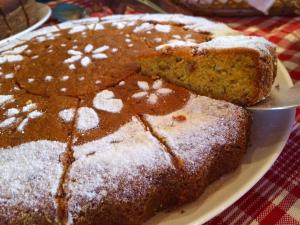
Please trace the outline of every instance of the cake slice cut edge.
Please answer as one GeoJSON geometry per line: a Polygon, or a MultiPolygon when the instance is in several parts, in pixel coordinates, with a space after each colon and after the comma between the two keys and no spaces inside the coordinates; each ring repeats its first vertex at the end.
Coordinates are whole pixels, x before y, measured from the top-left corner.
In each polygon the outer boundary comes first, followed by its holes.
{"type": "Polygon", "coordinates": [[[139,60],[142,73],[149,76],[160,76],[171,82],[189,89],[201,95],[208,96],[217,99],[225,100],[243,106],[250,106],[255,104],[267,97],[270,93],[276,74],[277,61],[274,45],[263,38],[257,37],[241,36],[232,36],[216,37],[210,41],[197,44],[178,40],[171,40],[167,43],[156,47],[157,53],[142,56],[139,60]]]}
{"type": "Polygon", "coordinates": [[[140,224],[152,216],[157,212],[172,205],[172,196],[175,195],[175,190],[171,188],[176,176],[176,171],[173,165],[170,157],[164,150],[162,145],[152,136],[150,132],[145,130],[143,125],[136,117],[132,117],[132,120],[113,133],[103,138],[90,142],[81,145],[73,146],[75,160],[71,166],[69,174],[65,184],[68,202],[68,219],[67,224],[93,224],[136,225],[140,224]]]}
{"type": "Polygon", "coordinates": [[[70,140],[71,127],[58,118],[57,113],[65,107],[75,107],[76,104],[73,98],[58,96],[48,98],[26,94],[19,90],[20,93],[10,93],[10,95],[1,95],[1,99],[11,99],[2,104],[1,112],[1,123],[0,164],[0,224],[61,224],[59,218],[59,189],[64,171],[64,166],[68,149],[68,143],[70,140]],[[11,124],[7,121],[14,121],[11,124]]]}

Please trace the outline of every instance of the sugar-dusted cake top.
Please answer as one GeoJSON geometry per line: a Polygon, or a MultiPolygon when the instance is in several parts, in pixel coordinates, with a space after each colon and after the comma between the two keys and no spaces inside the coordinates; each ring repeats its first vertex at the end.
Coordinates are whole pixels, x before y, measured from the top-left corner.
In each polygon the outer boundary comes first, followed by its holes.
{"type": "Polygon", "coordinates": [[[136,20],[145,21],[150,21],[154,22],[165,23],[178,24],[183,26],[184,28],[198,32],[209,33],[215,36],[233,34],[238,33],[226,25],[222,23],[214,22],[201,17],[196,17],[179,14],[138,14],[136,15],[118,15],[108,16],[103,19],[106,22],[113,22],[115,23],[127,21],[138,21],[136,20]]]}
{"type": "MultiPolygon", "coordinates": [[[[62,142],[43,140],[29,142],[16,146],[7,148],[0,148],[0,220],[2,224],[20,224],[27,220],[28,222],[28,215],[34,215],[38,218],[41,218],[40,223],[45,223],[47,217],[49,221],[56,221],[57,217],[57,203],[55,200],[59,187],[64,168],[60,159],[66,150],[67,148],[67,144],[62,142]]],[[[3,140],[1,136],[1,141],[3,140]]]]}
{"type": "Polygon", "coordinates": [[[234,34],[230,28],[223,24],[212,22],[202,18],[180,15],[143,14],[139,15],[122,15],[106,17],[99,21],[96,17],[82,20],[63,23],[57,26],[46,27],[21,37],[19,41],[0,47],[0,73],[4,78],[16,80],[21,87],[35,94],[49,96],[54,95],[79,96],[105,89],[121,81],[129,75],[139,70],[136,61],[140,56],[150,54],[165,47],[191,47],[196,48],[200,51],[204,49],[213,48],[219,49],[226,48],[250,48],[262,54],[267,54],[274,49],[271,43],[262,38],[241,36],[227,36],[234,34]],[[219,28],[224,33],[215,33],[219,28]],[[80,84],[82,88],[76,88],[80,84]]]}
{"type": "MultiPolygon", "coordinates": [[[[225,143],[229,128],[241,129],[239,116],[243,114],[245,122],[249,118],[243,109],[228,103],[216,101],[209,107],[211,99],[196,96],[186,89],[170,83],[158,77],[148,77],[141,75],[137,61],[141,56],[149,54],[159,54],[156,48],[175,40],[179,42],[214,47],[210,42],[218,42],[219,36],[236,33],[224,24],[212,22],[205,19],[179,15],[155,15],[112,16],[101,19],[92,18],[63,23],[56,26],[46,27],[25,35],[17,41],[0,47],[0,155],[4,160],[0,165],[0,170],[4,173],[0,180],[0,206],[0,223],[19,223],[32,214],[45,219],[49,224],[66,223],[76,223],[83,211],[96,204],[114,199],[127,204],[138,199],[141,204],[147,203],[148,193],[155,186],[155,190],[161,192],[170,184],[166,182],[168,176],[174,175],[180,161],[172,148],[160,136],[171,134],[178,125],[183,128],[183,137],[188,137],[185,142],[196,142],[216,133],[220,133],[220,138],[212,138],[210,142],[205,142],[206,147],[203,151],[210,153],[215,145],[225,143]],[[189,132],[189,128],[194,128],[193,121],[211,128],[204,132],[189,132]],[[189,108],[187,116],[175,116],[171,114],[189,108]],[[161,129],[156,133],[152,124],[159,123],[161,129]],[[198,99],[197,108],[189,109],[194,100],[198,99]],[[164,128],[163,119],[165,115],[170,130],[164,128]],[[213,118],[210,123],[206,123],[208,118],[213,118]],[[225,122],[219,129],[217,124],[225,122]],[[231,112],[238,111],[238,116],[231,112]],[[222,113],[214,114],[217,110],[222,113]],[[231,124],[231,120],[237,121],[231,124]]],[[[234,38],[242,41],[240,45],[248,45],[243,36],[234,38]]],[[[234,135],[232,139],[237,139],[239,135],[234,135]]],[[[33,225],[37,222],[29,220],[33,225]]]]}
{"type": "Polygon", "coordinates": [[[164,51],[169,48],[173,48],[192,47],[192,51],[200,52],[206,49],[224,49],[243,48],[252,49],[260,53],[261,56],[271,55],[275,48],[275,45],[265,39],[261,37],[251,36],[238,35],[234,36],[222,36],[214,38],[208,42],[197,43],[186,41],[175,39],[168,41],[168,43],[157,46],[156,50],[160,51],[164,51]]]}

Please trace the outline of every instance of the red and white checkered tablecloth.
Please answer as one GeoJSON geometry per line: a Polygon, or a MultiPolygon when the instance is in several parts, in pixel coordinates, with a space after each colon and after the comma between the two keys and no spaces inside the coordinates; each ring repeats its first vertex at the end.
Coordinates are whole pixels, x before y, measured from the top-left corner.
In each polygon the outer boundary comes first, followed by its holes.
{"type": "MultiPolygon", "coordinates": [[[[206,225],[237,225],[244,224],[254,225],[258,224],[267,225],[300,225],[300,109],[298,109],[295,123],[292,132],[286,145],[282,153],[272,167],[267,173],[251,190],[235,203],[213,219],[206,223],[206,225]]],[[[212,18],[215,20],[224,22],[233,28],[250,35],[256,35],[265,37],[274,43],[278,46],[279,59],[283,62],[290,74],[294,82],[300,81],[300,17],[252,17],[248,18],[212,18]]],[[[75,3],[84,7],[91,7],[94,2],[90,0],[61,0],[48,3],[52,8],[59,2],[75,3]]],[[[105,7],[105,12],[98,13],[98,15],[103,15],[112,13],[113,12],[105,7]]]]}

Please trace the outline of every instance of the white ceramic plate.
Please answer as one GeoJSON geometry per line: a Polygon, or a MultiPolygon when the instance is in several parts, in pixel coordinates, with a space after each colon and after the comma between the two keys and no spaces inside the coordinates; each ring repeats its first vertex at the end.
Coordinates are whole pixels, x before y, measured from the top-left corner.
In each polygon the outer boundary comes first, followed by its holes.
{"type": "MultiPolygon", "coordinates": [[[[253,116],[253,123],[250,147],[239,168],[235,172],[224,177],[207,188],[204,194],[195,202],[168,213],[160,213],[145,224],[150,225],[198,225],[206,222],[230,206],[254,186],[271,167],[283,149],[288,138],[293,124],[295,120],[295,109],[288,110],[263,112],[256,112],[253,116]],[[180,212],[184,209],[184,213],[180,212]]],[[[278,66],[278,74],[274,86],[278,84],[282,87],[286,86],[290,88],[293,84],[284,66],[279,61],[278,66]]]]}
{"type": "Polygon", "coordinates": [[[26,29],[7,38],[0,40],[0,45],[2,45],[6,43],[12,41],[29,32],[39,27],[47,21],[51,14],[51,10],[49,6],[46,5],[41,3],[37,3],[38,19],[38,21],[37,22],[26,29]]]}

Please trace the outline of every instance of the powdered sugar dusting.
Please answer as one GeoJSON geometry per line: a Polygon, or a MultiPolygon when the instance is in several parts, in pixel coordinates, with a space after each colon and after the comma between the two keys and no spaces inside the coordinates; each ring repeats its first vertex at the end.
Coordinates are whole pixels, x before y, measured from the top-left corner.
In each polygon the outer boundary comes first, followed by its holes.
{"type": "Polygon", "coordinates": [[[23,56],[21,55],[5,55],[1,56],[0,54],[0,64],[6,63],[7,62],[9,63],[22,61],[23,60],[23,56]]]}
{"type": "Polygon", "coordinates": [[[152,104],[152,105],[157,103],[159,99],[159,97],[165,96],[171,94],[173,91],[171,89],[167,88],[162,88],[163,83],[162,80],[158,80],[154,81],[151,87],[151,89],[147,81],[137,81],[137,86],[142,90],[140,91],[135,93],[130,97],[137,99],[146,97],[147,101],[147,103],[152,104]]]}
{"type": "MultiPolygon", "coordinates": [[[[24,131],[30,120],[31,119],[35,119],[40,117],[43,116],[43,112],[37,111],[39,110],[35,110],[31,112],[30,112],[25,119],[24,118],[18,126],[17,129],[18,132],[24,133],[24,131]]],[[[34,109],[33,107],[32,109],[34,109]]]]}
{"type": "Polygon", "coordinates": [[[42,116],[43,114],[44,113],[37,110],[30,112],[27,117],[30,119],[34,119],[42,116]]]}
{"type": "Polygon", "coordinates": [[[162,80],[161,79],[154,81],[154,82],[152,86],[152,88],[156,90],[161,88],[162,86],[162,80]]]}
{"type": "Polygon", "coordinates": [[[5,74],[4,77],[6,79],[10,79],[14,78],[14,73],[7,73],[9,74],[5,74]]]}
{"type": "Polygon", "coordinates": [[[82,52],[77,50],[68,50],[67,53],[71,56],[63,61],[65,62],[63,63],[70,64],[68,69],[76,69],[75,65],[73,63],[77,61],[81,61],[80,62],[83,67],[87,67],[92,62],[91,58],[98,59],[106,59],[108,56],[104,53],[103,52],[109,49],[109,46],[105,45],[100,47],[96,49],[93,48],[95,47],[91,44],[87,44],[84,48],[82,52]]]}
{"type": "Polygon", "coordinates": [[[52,81],[53,80],[53,76],[48,75],[46,76],[45,76],[44,80],[47,81],[52,81]]]}
{"type": "Polygon", "coordinates": [[[192,42],[191,42],[180,40],[175,39],[177,40],[172,39],[174,40],[170,40],[165,44],[160,45],[156,47],[156,50],[161,51],[159,50],[164,50],[166,48],[171,48],[188,47],[196,47],[197,45],[196,43],[192,42]]]}
{"type": "Polygon", "coordinates": [[[157,91],[158,94],[164,95],[168,95],[168,94],[172,93],[172,90],[168,88],[159,88],[157,91]]]}
{"type": "Polygon", "coordinates": [[[185,107],[179,110],[163,116],[159,116],[145,115],[145,118],[153,128],[154,132],[166,141],[176,155],[183,159],[190,171],[196,171],[212,151],[212,147],[216,145],[233,144],[238,136],[240,131],[239,126],[239,117],[245,113],[243,109],[237,106],[221,101],[213,100],[206,97],[192,95],[185,107]],[[185,118],[182,120],[175,120],[179,117],[185,118]]]}
{"type": "MultiPolygon", "coordinates": [[[[147,22],[159,22],[172,23],[184,25],[185,28],[193,30],[197,32],[206,32],[211,33],[215,36],[230,35],[238,33],[222,23],[213,22],[201,17],[196,17],[179,14],[137,14],[135,15],[117,15],[109,16],[102,18],[105,22],[118,23],[118,21],[134,21],[139,20],[147,22]]],[[[141,25],[136,32],[148,31],[151,27],[148,25],[143,25],[143,28],[141,25]]],[[[161,28],[160,31],[168,31],[165,26],[162,30],[161,28]]]]}
{"type": "Polygon", "coordinates": [[[5,215],[5,219],[9,221],[19,217],[21,213],[28,216],[34,213],[42,212],[44,215],[48,215],[49,222],[54,224],[55,220],[55,197],[58,187],[60,178],[63,172],[63,168],[60,160],[60,156],[66,149],[67,145],[64,143],[54,141],[40,140],[42,141],[31,142],[10,148],[0,149],[0,215],[5,215]]]}
{"type": "Polygon", "coordinates": [[[133,32],[137,33],[140,32],[145,32],[153,29],[154,27],[154,25],[150,23],[142,23],[142,24],[134,28],[133,32]]]}
{"type": "Polygon", "coordinates": [[[28,112],[33,110],[37,108],[37,104],[35,103],[30,103],[26,105],[22,108],[22,112],[28,112]]]}
{"type": "Polygon", "coordinates": [[[166,25],[156,24],[155,27],[156,30],[160,32],[167,33],[169,33],[171,30],[171,26],[170,25],[166,25]]]}
{"type": "Polygon", "coordinates": [[[80,132],[84,132],[91,129],[95,128],[99,125],[100,121],[100,120],[97,114],[94,109],[86,107],[80,107],[78,110],[77,116],[76,127],[80,132]]]}
{"type": "Polygon", "coordinates": [[[71,224],[72,217],[76,217],[78,214],[94,204],[99,205],[105,198],[109,196],[124,202],[133,201],[139,197],[143,198],[154,181],[156,171],[165,171],[168,169],[173,169],[169,156],[164,151],[156,139],[147,131],[145,131],[143,126],[137,119],[133,118],[132,121],[121,127],[118,131],[103,138],[78,146],[74,146],[74,153],[75,161],[72,165],[70,171],[68,187],[70,200],[69,201],[69,223],[71,224]]]}
{"type": "Polygon", "coordinates": [[[144,81],[138,81],[137,84],[139,88],[145,91],[148,91],[149,90],[149,86],[148,82],[144,81]]]}
{"type": "Polygon", "coordinates": [[[171,26],[169,25],[164,25],[158,24],[154,25],[150,23],[146,22],[134,28],[133,32],[135,33],[144,32],[149,32],[154,29],[159,32],[165,33],[169,33],[171,30],[171,26]]]}
{"type": "Polygon", "coordinates": [[[72,121],[75,115],[75,109],[73,108],[69,109],[65,109],[59,112],[59,116],[64,122],[68,122],[67,123],[72,121]]]}
{"type": "Polygon", "coordinates": [[[148,98],[147,101],[149,104],[156,104],[158,100],[158,96],[156,94],[152,93],[151,93],[148,98]]]}
{"type": "Polygon", "coordinates": [[[104,28],[104,27],[101,23],[97,23],[95,26],[94,30],[103,30],[104,28]]]}
{"type": "Polygon", "coordinates": [[[10,102],[14,101],[14,96],[12,95],[0,95],[0,106],[2,106],[7,103],[10,102]]]}
{"type": "Polygon", "coordinates": [[[1,122],[0,123],[0,128],[5,128],[10,126],[17,122],[17,118],[15,117],[11,117],[9,118],[8,118],[4,120],[1,122]]]}
{"type": "Polygon", "coordinates": [[[210,41],[201,43],[197,46],[198,51],[202,51],[204,49],[215,48],[219,49],[238,48],[248,48],[256,50],[262,55],[271,54],[270,49],[274,49],[275,47],[272,43],[261,37],[249,36],[245,36],[242,35],[238,36],[233,36],[219,37],[215,38],[210,41]]]}
{"type": "Polygon", "coordinates": [[[138,92],[132,95],[132,98],[142,98],[146,96],[147,96],[148,93],[145,91],[140,91],[142,92],[138,92]]]}
{"type": "Polygon", "coordinates": [[[74,26],[69,32],[69,34],[72,34],[84,31],[88,28],[87,27],[83,25],[74,25],[74,26]]]}
{"type": "Polygon", "coordinates": [[[1,53],[1,54],[6,55],[15,55],[20,54],[29,47],[27,46],[29,45],[22,45],[17,47],[16,47],[12,49],[1,53]]]}
{"type": "Polygon", "coordinates": [[[108,90],[105,90],[98,93],[93,100],[93,106],[97,109],[113,113],[120,113],[123,107],[123,103],[121,99],[116,99],[114,94],[113,92],[108,90]]]}
{"type": "Polygon", "coordinates": [[[240,36],[231,36],[217,37],[207,42],[203,42],[199,44],[190,41],[176,40],[170,40],[167,44],[163,44],[156,47],[156,50],[160,51],[164,51],[164,49],[169,48],[192,47],[197,51],[200,52],[206,49],[222,49],[239,48],[243,48],[252,49],[258,51],[262,56],[264,55],[271,54],[271,50],[275,50],[275,46],[270,42],[265,39],[260,37],[250,36],[238,35],[240,36]]]}
{"type": "Polygon", "coordinates": [[[11,108],[9,109],[5,112],[6,117],[7,116],[10,117],[16,115],[20,113],[20,110],[16,108],[11,108]]]}

